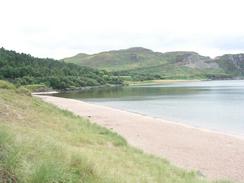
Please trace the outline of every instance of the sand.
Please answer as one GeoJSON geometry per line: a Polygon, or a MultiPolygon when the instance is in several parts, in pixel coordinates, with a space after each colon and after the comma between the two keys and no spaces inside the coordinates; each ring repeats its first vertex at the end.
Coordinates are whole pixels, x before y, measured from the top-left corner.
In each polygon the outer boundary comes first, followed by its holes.
{"type": "Polygon", "coordinates": [[[237,137],[183,125],[178,124],[173,122],[124,111],[103,106],[91,104],[76,100],[56,97],[39,95],[38,97],[63,109],[66,109],[80,116],[88,118],[93,122],[112,130],[124,137],[130,145],[134,146],[141,149],[145,152],[150,153],[165,158],[175,165],[186,169],[198,171],[209,179],[227,179],[239,182],[244,182],[244,139],[237,137]]]}

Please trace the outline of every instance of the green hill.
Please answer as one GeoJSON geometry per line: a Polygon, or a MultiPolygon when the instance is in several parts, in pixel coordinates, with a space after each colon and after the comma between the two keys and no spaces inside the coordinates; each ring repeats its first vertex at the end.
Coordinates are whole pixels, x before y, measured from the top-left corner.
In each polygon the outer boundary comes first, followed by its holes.
{"type": "Polygon", "coordinates": [[[83,53],[81,58],[80,54],[79,54],[73,57],[63,59],[64,62],[73,63],[77,64],[94,68],[104,69],[108,71],[116,71],[133,69],[138,68],[145,67],[149,65],[153,66],[154,65],[158,65],[158,63],[162,63],[161,64],[165,63],[165,60],[161,58],[161,53],[156,53],[150,50],[142,48],[129,48],[131,49],[104,52],[92,55],[87,55],[86,57],[83,53]]]}
{"type": "Polygon", "coordinates": [[[223,79],[239,77],[244,77],[244,70],[243,65],[244,61],[244,57],[240,54],[229,56],[225,55],[221,57],[217,57],[216,59],[211,59],[210,57],[202,56],[195,52],[186,52],[182,51],[176,52],[168,52],[164,53],[154,52],[148,49],[137,47],[127,49],[103,52],[91,55],[83,54],[79,54],[73,57],[63,59],[62,61],[69,63],[74,63],[79,65],[86,66],[94,68],[103,69],[121,76],[129,76],[140,79],[140,78],[157,79],[199,79],[203,78],[208,79],[223,79]]]}
{"type": "Polygon", "coordinates": [[[173,166],[165,160],[144,153],[127,145],[126,141],[120,136],[85,119],[78,117],[67,111],[59,109],[34,97],[28,96],[21,92],[12,85],[0,80],[0,181],[2,183],[132,183],[136,182],[171,183],[207,183],[208,181],[203,178],[198,176],[195,172],[188,172],[173,166]]]}
{"type": "Polygon", "coordinates": [[[105,71],[99,71],[99,70],[73,64],[66,63],[57,61],[53,59],[44,59],[33,57],[30,55],[17,53],[14,51],[5,50],[4,48],[0,48],[0,79],[8,80],[18,85],[43,84],[49,87],[56,89],[62,89],[79,87],[88,86],[95,86],[107,84],[120,84],[123,82],[116,77],[105,71]]]}

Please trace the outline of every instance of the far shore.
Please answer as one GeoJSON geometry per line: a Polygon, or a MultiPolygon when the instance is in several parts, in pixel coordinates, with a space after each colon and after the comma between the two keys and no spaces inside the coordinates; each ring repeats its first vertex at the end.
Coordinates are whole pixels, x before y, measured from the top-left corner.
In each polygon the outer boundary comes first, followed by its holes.
{"type": "Polygon", "coordinates": [[[80,91],[93,89],[98,88],[117,87],[128,86],[132,86],[146,84],[167,84],[181,82],[191,82],[204,81],[202,80],[146,80],[144,81],[134,81],[128,82],[124,84],[114,85],[105,85],[93,86],[89,86],[73,88],[68,88],[60,90],[53,90],[51,89],[48,91],[32,92],[32,95],[50,95],[59,93],[76,92],[80,91]]]}
{"type": "Polygon", "coordinates": [[[93,89],[99,88],[116,87],[132,86],[143,85],[150,85],[171,84],[187,82],[191,82],[210,81],[218,81],[216,80],[212,80],[194,79],[188,79],[190,80],[184,79],[160,79],[156,80],[152,80],[136,81],[125,81],[125,83],[123,84],[110,84],[94,86],[88,86],[80,87],[68,88],[60,90],[54,90],[50,88],[49,89],[48,91],[32,92],[33,95],[46,95],[59,93],[76,92],[93,89]]]}
{"type": "Polygon", "coordinates": [[[72,99],[41,95],[34,95],[45,101],[53,104],[63,109],[69,110],[75,114],[86,118],[98,124],[116,132],[125,138],[131,145],[141,149],[146,152],[165,158],[173,164],[186,169],[198,171],[202,175],[212,179],[225,179],[243,182],[244,178],[244,139],[241,137],[228,135],[208,130],[200,129],[180,124],[173,122],[141,115],[112,108],[88,103],[72,99]]]}
{"type": "Polygon", "coordinates": [[[126,83],[129,85],[134,85],[149,84],[167,84],[185,82],[192,82],[205,81],[203,80],[194,79],[190,80],[185,80],[181,79],[183,80],[178,79],[172,80],[174,79],[170,80],[170,79],[165,80],[167,79],[163,80],[165,79],[159,79],[157,80],[152,80],[136,81],[130,81],[126,83]]]}

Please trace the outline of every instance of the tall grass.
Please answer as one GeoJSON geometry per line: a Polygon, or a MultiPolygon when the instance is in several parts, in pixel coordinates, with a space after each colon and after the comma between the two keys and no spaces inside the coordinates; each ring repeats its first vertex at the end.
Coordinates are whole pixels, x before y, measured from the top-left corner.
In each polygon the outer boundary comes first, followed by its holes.
{"type": "Polygon", "coordinates": [[[2,80],[0,80],[0,88],[5,89],[15,89],[15,86],[12,84],[6,81],[2,80]]]}
{"type": "Polygon", "coordinates": [[[146,182],[181,183],[208,183],[205,179],[198,177],[195,172],[188,172],[173,166],[167,161],[144,153],[127,145],[126,141],[119,135],[79,117],[76,116],[71,113],[57,108],[40,100],[27,95],[19,94],[13,90],[0,89],[0,182],[7,183],[15,182],[24,183],[62,183],[66,182],[71,183],[142,183],[146,182]]]}

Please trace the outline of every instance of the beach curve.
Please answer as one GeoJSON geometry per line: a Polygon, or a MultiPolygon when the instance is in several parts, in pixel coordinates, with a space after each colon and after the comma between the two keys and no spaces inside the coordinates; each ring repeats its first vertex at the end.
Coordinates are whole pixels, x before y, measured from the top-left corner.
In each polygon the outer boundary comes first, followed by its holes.
{"type": "Polygon", "coordinates": [[[243,182],[244,178],[244,140],[236,137],[219,133],[215,133],[183,125],[178,124],[164,120],[120,110],[112,108],[88,103],[72,99],[41,95],[34,95],[45,101],[53,104],[59,107],[70,111],[77,115],[88,118],[93,122],[105,127],[113,130],[125,138],[128,142],[131,145],[141,149],[146,152],[165,158],[177,166],[192,170],[200,171],[204,175],[211,179],[228,179],[240,182],[243,182]]]}

